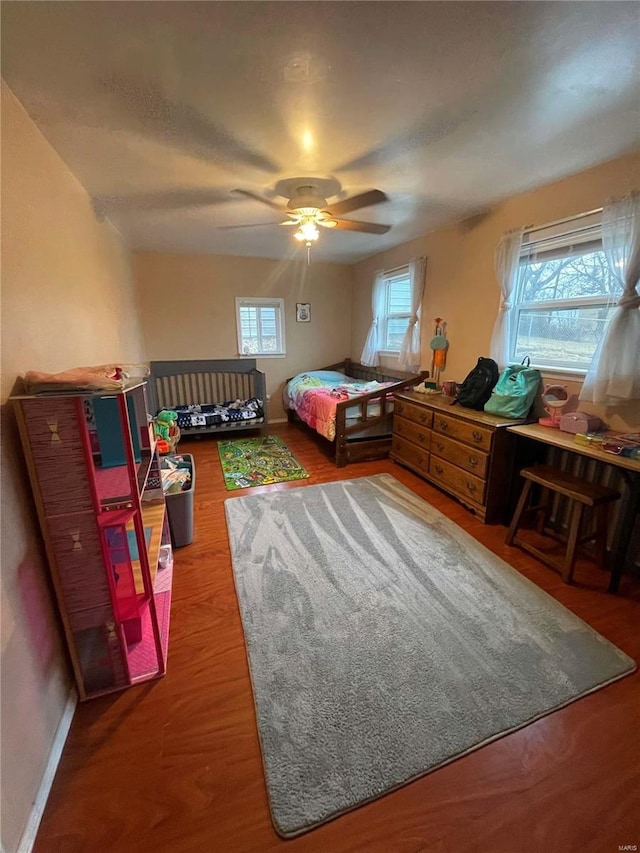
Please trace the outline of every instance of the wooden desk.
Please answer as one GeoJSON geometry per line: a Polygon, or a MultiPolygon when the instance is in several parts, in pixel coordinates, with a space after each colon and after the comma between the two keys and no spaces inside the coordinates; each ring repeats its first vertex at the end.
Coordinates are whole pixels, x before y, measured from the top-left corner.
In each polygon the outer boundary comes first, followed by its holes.
{"type": "Polygon", "coordinates": [[[619,581],[624,569],[626,556],[633,532],[636,517],[640,509],[640,461],[610,453],[589,445],[576,442],[572,434],[536,424],[510,426],[508,430],[522,437],[596,460],[605,464],[614,466],[622,471],[627,489],[627,494],[623,496],[626,504],[620,512],[611,554],[611,577],[609,585],[609,592],[617,592],[619,581]]]}

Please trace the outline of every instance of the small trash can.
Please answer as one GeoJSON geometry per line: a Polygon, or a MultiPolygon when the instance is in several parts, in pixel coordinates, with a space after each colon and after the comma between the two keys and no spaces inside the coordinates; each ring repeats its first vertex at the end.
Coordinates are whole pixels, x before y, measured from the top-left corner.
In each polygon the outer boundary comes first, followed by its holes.
{"type": "Polygon", "coordinates": [[[179,467],[189,469],[191,477],[188,489],[173,494],[169,493],[165,494],[169,525],[173,548],[185,546],[191,543],[193,538],[193,525],[195,478],[195,465],[191,454],[181,454],[174,459],[181,460],[179,467]]]}

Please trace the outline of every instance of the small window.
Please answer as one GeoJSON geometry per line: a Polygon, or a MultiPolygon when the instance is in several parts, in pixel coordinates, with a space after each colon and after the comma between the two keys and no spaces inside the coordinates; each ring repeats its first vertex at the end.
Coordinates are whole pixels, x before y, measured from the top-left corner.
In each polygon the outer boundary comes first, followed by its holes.
{"type": "Polygon", "coordinates": [[[526,237],[521,256],[511,328],[511,359],[518,363],[527,355],[536,367],[586,371],[621,293],[620,281],[611,273],[602,245],[600,224],[591,220],[569,233],[552,235],[536,232],[540,239],[527,242],[526,237]]]}
{"type": "Polygon", "coordinates": [[[381,350],[389,352],[399,352],[411,317],[411,284],[409,274],[409,268],[405,267],[401,271],[397,271],[385,277],[385,312],[381,337],[382,345],[381,350]]]}
{"type": "Polygon", "coordinates": [[[285,356],[284,323],[284,300],[280,298],[236,298],[236,315],[239,355],[278,356],[285,356]]]}

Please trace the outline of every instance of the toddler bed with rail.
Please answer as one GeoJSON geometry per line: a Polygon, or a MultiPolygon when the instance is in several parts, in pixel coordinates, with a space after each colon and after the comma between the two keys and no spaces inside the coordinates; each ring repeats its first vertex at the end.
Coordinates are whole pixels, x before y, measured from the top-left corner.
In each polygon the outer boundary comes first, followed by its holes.
{"type": "Polygon", "coordinates": [[[335,466],[340,467],[352,462],[382,458],[388,455],[391,446],[394,393],[419,383],[428,376],[428,372],[412,373],[385,368],[368,367],[346,358],[341,362],[316,370],[305,371],[287,380],[283,394],[283,401],[290,423],[299,419],[335,445],[335,466]]]}

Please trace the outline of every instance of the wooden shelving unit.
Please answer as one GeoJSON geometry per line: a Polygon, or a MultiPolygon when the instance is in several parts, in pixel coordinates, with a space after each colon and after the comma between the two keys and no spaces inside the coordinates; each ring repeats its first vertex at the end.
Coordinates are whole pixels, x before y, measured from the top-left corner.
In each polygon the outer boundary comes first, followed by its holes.
{"type": "Polygon", "coordinates": [[[160,566],[160,549],[170,541],[157,452],[148,417],[144,383],[136,383],[114,393],[60,393],[12,397],[58,605],[80,698],[88,699],[164,675],[166,667],[171,596],[172,564],[160,566]]]}

